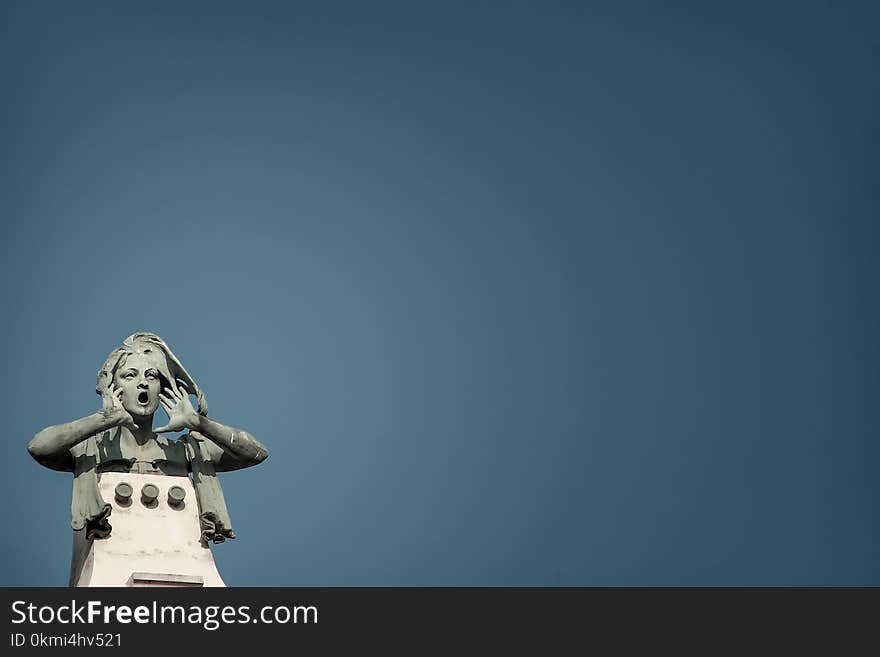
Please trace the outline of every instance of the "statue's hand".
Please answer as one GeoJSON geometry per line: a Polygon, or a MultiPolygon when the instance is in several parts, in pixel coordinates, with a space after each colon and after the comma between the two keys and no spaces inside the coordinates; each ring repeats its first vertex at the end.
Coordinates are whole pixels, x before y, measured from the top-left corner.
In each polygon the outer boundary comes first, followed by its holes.
{"type": "Polygon", "coordinates": [[[125,426],[132,430],[138,428],[129,412],[125,410],[120,399],[123,393],[122,389],[117,389],[112,382],[102,393],[102,408],[98,413],[108,420],[112,422],[112,426],[125,426]]]}
{"type": "Polygon", "coordinates": [[[193,430],[198,428],[199,422],[199,415],[193,407],[188,395],[188,391],[183,383],[181,385],[182,391],[166,387],[163,394],[159,395],[160,402],[168,415],[169,422],[162,427],[153,430],[157,433],[181,431],[185,429],[193,430]]]}

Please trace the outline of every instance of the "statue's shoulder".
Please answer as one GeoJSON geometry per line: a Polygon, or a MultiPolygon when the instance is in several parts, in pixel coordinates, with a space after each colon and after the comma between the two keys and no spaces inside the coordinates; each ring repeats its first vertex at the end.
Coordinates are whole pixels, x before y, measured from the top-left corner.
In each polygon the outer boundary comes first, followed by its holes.
{"type": "Polygon", "coordinates": [[[186,449],[185,435],[172,439],[162,435],[156,437],[156,442],[163,451],[179,452],[184,453],[186,449]]]}
{"type": "Polygon", "coordinates": [[[190,431],[180,436],[177,442],[184,446],[187,458],[191,461],[197,459],[212,461],[218,461],[222,456],[223,450],[212,441],[207,439],[198,432],[190,431]]]}

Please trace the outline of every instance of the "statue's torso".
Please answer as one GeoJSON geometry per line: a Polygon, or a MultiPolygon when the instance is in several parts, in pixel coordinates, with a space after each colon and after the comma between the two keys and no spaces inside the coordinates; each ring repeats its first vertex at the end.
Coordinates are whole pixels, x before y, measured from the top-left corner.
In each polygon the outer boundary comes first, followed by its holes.
{"type": "Polygon", "coordinates": [[[127,429],[121,427],[116,431],[111,431],[96,437],[99,459],[97,470],[99,475],[104,472],[128,472],[140,474],[156,474],[174,476],[186,476],[190,470],[185,443],[179,440],[169,440],[163,436],[159,436],[143,445],[138,445],[127,429]]]}

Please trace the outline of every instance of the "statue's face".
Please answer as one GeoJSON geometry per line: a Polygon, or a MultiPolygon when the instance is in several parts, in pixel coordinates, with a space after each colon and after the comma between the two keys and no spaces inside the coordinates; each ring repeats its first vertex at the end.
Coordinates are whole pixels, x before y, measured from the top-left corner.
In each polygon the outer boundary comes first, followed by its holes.
{"type": "Polygon", "coordinates": [[[114,382],[117,388],[123,391],[121,401],[124,408],[133,416],[148,416],[154,414],[158,407],[161,382],[159,371],[155,366],[155,360],[141,354],[131,354],[116,371],[114,377],[114,382]]]}

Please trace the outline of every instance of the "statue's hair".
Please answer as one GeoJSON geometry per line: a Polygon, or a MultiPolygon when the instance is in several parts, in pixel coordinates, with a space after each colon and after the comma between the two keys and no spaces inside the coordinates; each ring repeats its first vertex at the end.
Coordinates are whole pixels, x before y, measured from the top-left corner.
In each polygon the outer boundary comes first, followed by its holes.
{"type": "Polygon", "coordinates": [[[207,416],[207,402],[204,394],[165,342],[156,334],[145,332],[136,332],[125,339],[122,346],[116,349],[110,354],[98,373],[96,387],[96,392],[101,396],[112,383],[114,374],[119,365],[127,356],[138,353],[135,348],[136,343],[148,343],[143,352],[149,353],[152,347],[156,347],[163,352],[167,367],[160,366],[160,374],[172,385],[176,387],[181,383],[185,384],[189,392],[197,397],[198,403],[198,411],[202,416],[207,416]]]}

